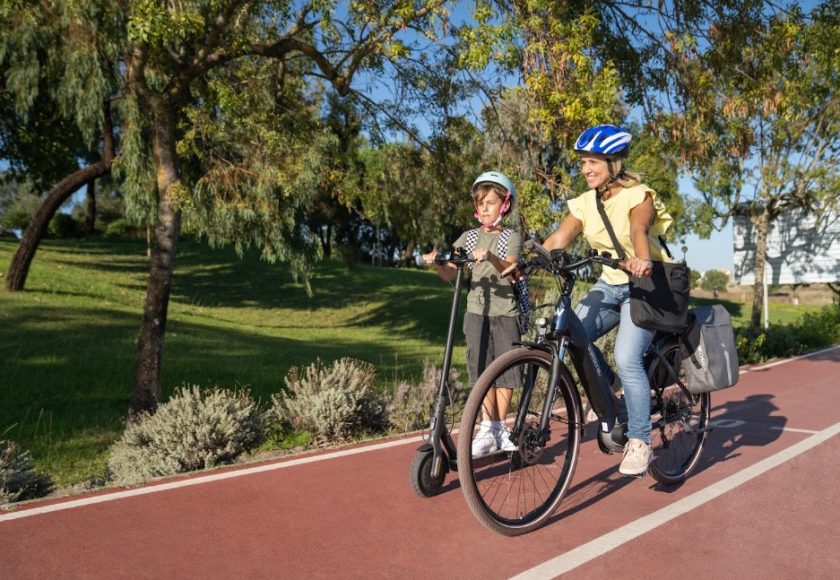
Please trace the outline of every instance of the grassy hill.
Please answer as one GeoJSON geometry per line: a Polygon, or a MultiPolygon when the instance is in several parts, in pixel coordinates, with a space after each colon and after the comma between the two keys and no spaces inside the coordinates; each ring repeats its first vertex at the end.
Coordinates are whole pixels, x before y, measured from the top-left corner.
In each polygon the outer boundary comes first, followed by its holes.
{"type": "MultiPolygon", "coordinates": [[[[327,362],[347,355],[376,365],[379,388],[389,389],[400,380],[420,377],[424,357],[441,364],[452,289],[429,271],[387,269],[358,266],[349,271],[341,262],[321,262],[312,280],[315,296],[310,299],[281,264],[269,265],[250,253],[240,260],[231,249],[216,250],[186,240],[180,245],[170,304],[162,376],[165,398],[176,387],[186,383],[205,386],[246,387],[265,402],[280,389],[289,367],[308,365],[318,357],[327,362]]],[[[126,412],[148,268],[144,241],[82,240],[44,242],[34,260],[25,293],[0,292],[0,438],[11,438],[30,450],[38,468],[50,474],[60,485],[103,475],[108,448],[121,432],[126,412]]],[[[817,307],[772,304],[771,319],[786,323],[817,307]]],[[[17,242],[3,238],[0,242],[0,272],[5,273],[17,242]]],[[[724,302],[739,324],[749,320],[749,304],[724,302]]],[[[464,371],[464,349],[460,335],[453,363],[464,371]]]]}
{"type": "MultiPolygon", "coordinates": [[[[199,243],[183,242],[179,250],[167,325],[163,373],[164,397],[182,383],[229,387],[246,386],[263,402],[279,390],[289,367],[350,356],[376,365],[380,388],[388,388],[400,379],[420,376],[423,358],[441,359],[452,289],[430,272],[357,266],[351,270],[339,262],[323,262],[311,282],[316,295],[310,299],[282,264],[269,265],[251,254],[240,260],[231,249],[213,250],[199,243]]],[[[126,412],[148,268],[143,241],[45,241],[35,258],[25,293],[0,292],[0,438],[12,438],[31,451],[38,467],[65,484],[103,474],[107,448],[120,433],[126,412]]],[[[0,271],[5,273],[16,246],[14,240],[0,240],[0,271]]],[[[463,366],[463,345],[455,352],[455,364],[463,366]]]]}

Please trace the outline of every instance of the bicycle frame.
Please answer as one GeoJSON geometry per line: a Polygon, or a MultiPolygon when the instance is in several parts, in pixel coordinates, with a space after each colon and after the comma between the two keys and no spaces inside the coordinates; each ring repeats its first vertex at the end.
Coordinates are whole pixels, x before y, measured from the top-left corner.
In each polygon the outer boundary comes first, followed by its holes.
{"type": "MultiPolygon", "coordinates": [[[[552,357],[552,365],[550,375],[550,390],[543,407],[539,430],[546,435],[556,387],[559,381],[564,359],[567,353],[577,372],[585,392],[592,406],[599,418],[601,430],[606,433],[612,430],[618,417],[618,400],[610,386],[613,378],[613,374],[599,349],[589,340],[582,323],[572,308],[571,295],[577,277],[574,272],[566,272],[561,293],[556,304],[552,324],[543,342],[523,342],[522,345],[551,351],[552,357]]],[[[529,388],[522,392],[526,402],[520,406],[520,415],[527,410],[531,394],[529,388]]],[[[522,425],[525,418],[518,415],[515,426],[522,425]]],[[[533,377],[527,377],[525,385],[533,384],[533,377]]]]}

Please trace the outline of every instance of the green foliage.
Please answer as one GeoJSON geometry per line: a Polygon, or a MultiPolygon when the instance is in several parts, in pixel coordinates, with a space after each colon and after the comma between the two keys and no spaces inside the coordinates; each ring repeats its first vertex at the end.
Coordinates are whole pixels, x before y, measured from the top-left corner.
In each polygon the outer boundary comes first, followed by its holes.
{"type": "Polygon", "coordinates": [[[52,483],[49,477],[36,471],[28,451],[23,451],[17,443],[6,440],[0,440],[0,505],[45,496],[52,490],[52,483]]]}
{"type": "Polygon", "coordinates": [[[48,227],[48,232],[51,237],[58,238],[74,238],[82,236],[83,225],[75,219],[69,214],[58,212],[51,220],[48,227]]]}
{"type": "Polygon", "coordinates": [[[358,433],[382,431],[387,425],[384,402],[373,392],[374,367],[367,363],[348,358],[342,358],[333,362],[330,366],[323,365],[320,360],[304,368],[292,367],[285,378],[286,392],[272,395],[272,408],[268,414],[281,423],[290,425],[295,429],[308,431],[321,441],[343,441],[358,433]]]}
{"type": "Polygon", "coordinates": [[[139,484],[153,478],[207,468],[232,461],[260,444],[264,437],[263,419],[257,405],[247,390],[237,392],[218,388],[207,390],[194,385],[179,387],[169,400],[161,404],[154,415],[142,414],[128,423],[122,437],[112,446],[109,467],[115,482],[121,485],[139,484]]]}
{"type": "Polygon", "coordinates": [[[768,330],[748,326],[736,328],[736,346],[741,364],[755,364],[770,359],[795,356],[808,351],[840,343],[840,307],[832,304],[814,313],[806,313],[797,322],[785,325],[771,325],[768,330]]]}
{"type": "Polygon", "coordinates": [[[705,272],[701,280],[701,288],[710,291],[718,291],[725,290],[729,281],[729,276],[727,273],[720,270],[710,270],[705,272]]]}
{"type": "Polygon", "coordinates": [[[694,269],[691,269],[690,272],[691,286],[689,287],[694,288],[696,288],[701,278],[701,276],[700,272],[694,269]]]}

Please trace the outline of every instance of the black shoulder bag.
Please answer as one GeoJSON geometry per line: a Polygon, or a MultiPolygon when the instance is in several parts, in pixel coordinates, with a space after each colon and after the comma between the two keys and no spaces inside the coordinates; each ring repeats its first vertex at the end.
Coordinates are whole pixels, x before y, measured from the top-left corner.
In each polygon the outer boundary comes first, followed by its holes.
{"type": "MultiPolygon", "coordinates": [[[[631,318],[636,325],[642,328],[670,333],[681,333],[688,327],[688,306],[690,283],[690,270],[684,262],[670,263],[659,261],[652,261],[652,273],[650,278],[644,277],[629,276],[631,318]]],[[[618,256],[619,260],[624,260],[626,255],[616,236],[605,210],[600,192],[596,192],[596,205],[618,256]]],[[[660,235],[659,240],[670,259],[674,258],[660,235]]]]}

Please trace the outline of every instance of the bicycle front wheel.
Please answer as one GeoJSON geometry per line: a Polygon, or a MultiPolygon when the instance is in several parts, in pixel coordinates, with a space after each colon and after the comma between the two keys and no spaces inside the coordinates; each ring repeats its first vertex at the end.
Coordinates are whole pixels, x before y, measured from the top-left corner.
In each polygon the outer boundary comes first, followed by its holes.
{"type": "Polygon", "coordinates": [[[459,480],[468,506],[477,519],[492,531],[507,536],[524,534],[543,525],[561,502],[572,480],[578,456],[581,436],[580,402],[569,372],[562,367],[549,409],[547,420],[542,420],[551,379],[551,355],[541,350],[518,348],[504,354],[489,365],[475,384],[467,401],[459,431],[457,451],[459,480]],[[510,396],[510,402],[504,423],[509,432],[504,434],[515,446],[515,450],[504,451],[496,445],[473,455],[473,440],[481,435],[481,421],[489,416],[488,401],[493,398],[498,401],[500,397],[510,396]]]}
{"type": "MultiPolygon", "coordinates": [[[[649,469],[650,475],[659,482],[665,484],[674,484],[683,481],[697,465],[709,430],[710,420],[710,393],[690,394],[677,384],[674,375],[661,360],[656,359],[651,366],[649,375],[654,395],[652,412],[651,447],[654,457],[649,469]]],[[[668,347],[663,351],[663,356],[678,374],[681,382],[685,385],[685,376],[680,364],[679,346],[675,344],[668,347]]]]}

